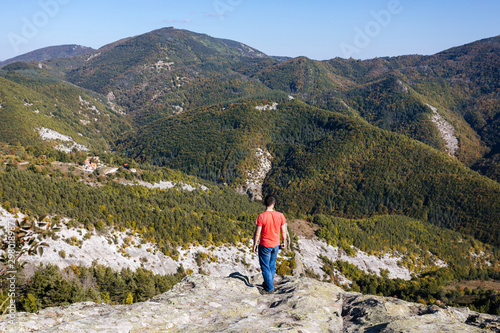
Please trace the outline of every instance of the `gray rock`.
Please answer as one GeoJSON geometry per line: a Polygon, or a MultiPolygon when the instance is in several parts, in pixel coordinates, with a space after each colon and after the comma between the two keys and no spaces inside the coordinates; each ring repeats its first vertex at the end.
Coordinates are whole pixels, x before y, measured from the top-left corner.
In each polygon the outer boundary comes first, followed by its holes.
{"type": "Polygon", "coordinates": [[[467,309],[455,308],[442,308],[406,302],[398,299],[349,293],[332,284],[320,282],[310,278],[288,277],[276,277],[275,294],[260,295],[257,284],[262,282],[260,276],[250,278],[233,273],[231,277],[219,278],[202,275],[190,275],[170,290],[147,301],[130,305],[109,305],[87,302],[41,310],[37,313],[18,313],[14,327],[3,320],[0,324],[10,332],[170,332],[342,332],[500,332],[500,317],[475,313],[467,309]]]}
{"type": "Polygon", "coordinates": [[[444,309],[436,306],[427,306],[415,303],[406,302],[399,299],[349,293],[345,293],[343,305],[344,332],[468,332],[500,332],[500,317],[475,313],[466,308],[456,308],[448,307],[444,309]],[[470,320],[476,316],[479,320],[470,320]]]}

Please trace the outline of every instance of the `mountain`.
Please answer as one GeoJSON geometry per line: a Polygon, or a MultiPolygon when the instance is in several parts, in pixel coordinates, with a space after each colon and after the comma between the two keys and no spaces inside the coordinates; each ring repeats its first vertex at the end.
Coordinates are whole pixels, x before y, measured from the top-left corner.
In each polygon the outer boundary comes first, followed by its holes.
{"type": "Polygon", "coordinates": [[[111,148],[122,133],[130,129],[130,125],[124,118],[123,112],[108,104],[107,99],[95,93],[61,80],[35,65],[20,62],[10,64],[0,69],[0,140],[11,144],[32,145],[39,145],[42,140],[54,142],[61,150],[82,149],[105,150],[111,148]]]}
{"type": "Polygon", "coordinates": [[[12,63],[21,61],[22,62],[30,62],[34,61],[41,62],[49,60],[55,58],[66,58],[81,55],[87,54],[95,50],[92,48],[74,44],[72,45],[64,45],[47,47],[43,48],[21,55],[8,59],[4,61],[0,61],[0,68],[12,63]]]}
{"type": "Polygon", "coordinates": [[[387,58],[378,58],[363,61],[337,58],[327,61],[318,62],[303,58],[294,59],[266,68],[254,75],[271,88],[283,90],[315,106],[339,111],[348,106],[347,114],[359,115],[374,125],[412,137],[441,150],[446,151],[442,136],[432,123],[433,111],[426,105],[432,105],[443,119],[450,124],[460,146],[455,155],[464,163],[470,166],[476,162],[489,150],[496,150],[498,131],[498,69],[500,65],[500,37],[494,37],[451,49],[431,56],[406,56],[387,58]]]}
{"type": "Polygon", "coordinates": [[[267,94],[272,91],[257,80],[249,78],[247,74],[279,61],[241,43],[171,28],[164,28],[142,35],[125,39],[103,47],[88,56],[78,58],[79,63],[73,61],[70,65],[68,60],[47,61],[46,65],[58,71],[64,69],[67,80],[75,84],[107,96],[118,104],[126,108],[136,122],[140,124],[193,107],[223,102],[234,99],[267,94]]]}
{"type": "Polygon", "coordinates": [[[87,56],[51,60],[44,63],[48,68],[73,83],[107,96],[109,100],[122,106],[137,125],[141,126],[160,118],[199,107],[249,99],[271,98],[276,100],[291,95],[314,106],[362,118],[381,128],[411,137],[458,158],[462,163],[496,179],[498,124],[498,79],[500,37],[493,37],[441,52],[431,56],[416,55],[373,59],[363,61],[337,58],[326,61],[316,61],[305,58],[270,57],[242,43],[172,28],[164,28],[107,45],[87,56]]]}
{"type": "Polygon", "coordinates": [[[498,316],[480,314],[467,309],[410,303],[391,297],[368,296],[349,292],[330,284],[303,277],[284,277],[276,281],[276,294],[261,296],[256,285],[263,280],[235,273],[225,278],[217,278],[201,275],[187,276],[171,290],[148,301],[129,305],[111,305],[88,302],[42,310],[36,314],[18,313],[17,328],[27,332],[37,331],[78,332],[98,331],[103,332],[130,331],[142,331],[149,332],[165,330],[188,332],[227,332],[244,331],[267,332],[271,330],[315,332],[448,332],[497,332],[500,328],[500,320],[498,316]]]}
{"type": "Polygon", "coordinates": [[[101,96],[101,102],[124,108],[133,130],[111,123],[118,151],[141,162],[178,169],[208,180],[227,184],[258,199],[265,193],[282,194],[284,208],[297,214],[323,213],[359,218],[380,212],[408,215],[430,221],[434,224],[471,234],[488,243],[496,244],[496,232],[486,233],[485,225],[497,226],[497,209],[488,210],[486,206],[497,207],[498,183],[483,179],[465,166],[471,166],[494,178],[497,166],[496,148],[498,108],[496,73],[499,57],[499,37],[491,38],[448,50],[432,56],[407,56],[360,61],[339,59],[315,61],[302,57],[286,60],[268,56],[241,43],[172,28],[164,28],[107,45],[89,55],[63,59],[53,59],[43,63],[44,69],[59,81],[65,79],[80,87],[91,90],[101,96]],[[482,198],[480,208],[460,204],[461,200],[472,202],[474,195],[482,198]],[[381,165],[393,168],[394,176],[388,176],[381,165]],[[443,155],[449,155],[463,163],[456,163],[443,155]],[[287,101],[293,98],[306,101],[309,107],[299,101],[287,101]],[[419,145],[408,138],[417,140],[427,145],[419,145]]]}

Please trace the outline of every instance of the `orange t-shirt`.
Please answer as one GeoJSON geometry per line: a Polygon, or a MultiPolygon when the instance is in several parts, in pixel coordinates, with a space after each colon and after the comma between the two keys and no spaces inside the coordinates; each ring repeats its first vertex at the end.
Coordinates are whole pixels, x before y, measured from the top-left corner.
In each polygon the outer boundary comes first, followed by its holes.
{"type": "Polygon", "coordinates": [[[259,245],[270,248],[271,247],[275,247],[280,245],[280,231],[281,227],[286,223],[286,219],[282,213],[275,211],[265,211],[259,215],[256,221],[257,225],[262,227],[261,235],[259,245]]]}

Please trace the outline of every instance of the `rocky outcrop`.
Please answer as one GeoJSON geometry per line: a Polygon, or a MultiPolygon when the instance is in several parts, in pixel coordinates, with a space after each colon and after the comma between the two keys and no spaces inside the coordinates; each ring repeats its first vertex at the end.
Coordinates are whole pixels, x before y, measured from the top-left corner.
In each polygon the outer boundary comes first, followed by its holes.
{"type": "Polygon", "coordinates": [[[44,309],[35,314],[18,313],[15,326],[3,322],[8,332],[155,332],[378,332],[500,332],[500,317],[478,314],[463,308],[442,308],[406,302],[401,300],[346,292],[337,286],[307,278],[277,277],[274,295],[260,295],[257,286],[260,276],[252,279],[234,272],[230,277],[218,278],[202,275],[188,276],[171,290],[148,301],[129,305],[109,305],[87,302],[61,307],[44,309]]]}
{"type": "Polygon", "coordinates": [[[441,136],[446,143],[446,149],[450,157],[451,156],[455,156],[459,148],[459,143],[458,139],[455,135],[455,131],[454,127],[439,114],[438,109],[428,104],[425,104],[432,110],[433,114],[431,118],[432,122],[436,125],[439,131],[441,136]]]}
{"type": "MultiPolygon", "coordinates": [[[[272,155],[266,150],[258,147],[255,151],[255,156],[257,164],[255,168],[246,171],[246,183],[236,189],[238,193],[243,194],[243,195],[248,194],[252,200],[262,200],[262,186],[264,181],[272,166],[272,155]]],[[[275,105],[272,106],[276,107],[275,105]]]]}

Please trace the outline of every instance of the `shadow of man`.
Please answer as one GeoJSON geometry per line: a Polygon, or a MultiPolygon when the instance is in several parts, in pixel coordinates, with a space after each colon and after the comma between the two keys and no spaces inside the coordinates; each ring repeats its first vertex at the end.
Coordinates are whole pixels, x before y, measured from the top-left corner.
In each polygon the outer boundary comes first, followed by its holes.
{"type": "Polygon", "coordinates": [[[244,282],[247,287],[255,287],[255,285],[251,284],[249,279],[247,276],[243,275],[242,274],[238,272],[234,272],[229,275],[230,278],[233,278],[238,279],[244,282]]]}

